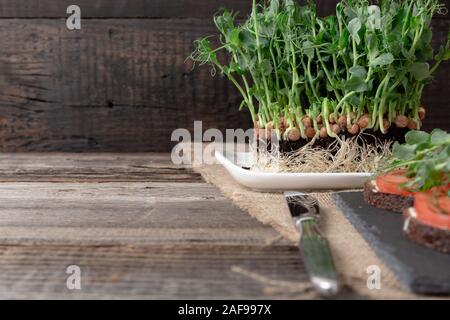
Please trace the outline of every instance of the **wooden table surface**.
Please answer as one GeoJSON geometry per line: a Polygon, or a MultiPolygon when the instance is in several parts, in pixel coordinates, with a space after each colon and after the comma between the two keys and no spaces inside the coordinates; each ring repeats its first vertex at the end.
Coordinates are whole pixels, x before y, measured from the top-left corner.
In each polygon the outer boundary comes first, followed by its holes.
{"type": "Polygon", "coordinates": [[[240,299],[289,298],[292,294],[265,290],[272,281],[300,282],[305,280],[304,270],[296,248],[276,239],[279,235],[271,228],[261,224],[236,207],[214,187],[204,182],[201,177],[189,168],[172,165],[169,154],[0,154],[0,298],[24,298],[41,299],[54,298],[83,299],[89,298],[160,299],[240,299]],[[67,277],[66,268],[71,265],[79,266],[81,271],[81,290],[69,290],[66,285],[67,277]]]}

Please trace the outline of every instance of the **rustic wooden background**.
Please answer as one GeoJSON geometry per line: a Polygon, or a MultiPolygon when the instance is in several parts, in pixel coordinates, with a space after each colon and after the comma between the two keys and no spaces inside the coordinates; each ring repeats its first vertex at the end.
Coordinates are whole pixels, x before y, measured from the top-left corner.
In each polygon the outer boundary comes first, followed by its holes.
{"type": "MultiPolygon", "coordinates": [[[[171,148],[170,135],[175,128],[193,128],[193,120],[204,120],[204,127],[229,128],[250,126],[248,114],[237,112],[239,97],[226,80],[219,77],[211,79],[207,68],[191,71],[191,65],[184,60],[192,50],[192,43],[195,38],[213,33],[212,16],[222,5],[244,13],[249,11],[251,0],[124,0],[120,1],[100,0],[0,0],[0,150],[6,152],[31,151],[116,151],[120,152],[167,151],[171,148]],[[79,32],[66,30],[66,8],[74,2],[82,9],[82,28],[79,32]]],[[[425,104],[430,110],[430,117],[426,124],[428,129],[437,126],[450,130],[449,91],[450,63],[445,63],[425,95],[425,104]]],[[[437,43],[444,40],[450,27],[450,16],[437,18],[434,23],[435,38],[437,43]]],[[[336,1],[322,0],[318,4],[323,13],[333,12],[336,1]]]]}

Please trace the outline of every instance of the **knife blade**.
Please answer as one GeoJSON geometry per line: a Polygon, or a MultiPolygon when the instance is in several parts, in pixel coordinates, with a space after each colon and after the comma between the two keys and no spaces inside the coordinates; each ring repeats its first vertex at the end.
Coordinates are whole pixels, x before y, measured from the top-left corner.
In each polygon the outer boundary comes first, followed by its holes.
{"type": "Polygon", "coordinates": [[[333,260],[330,247],[326,238],[320,233],[318,221],[320,216],[320,211],[319,202],[312,196],[304,193],[296,192],[285,192],[285,196],[295,226],[301,235],[300,239],[299,248],[311,282],[314,288],[323,296],[329,297],[334,296],[340,291],[340,284],[333,260]]]}

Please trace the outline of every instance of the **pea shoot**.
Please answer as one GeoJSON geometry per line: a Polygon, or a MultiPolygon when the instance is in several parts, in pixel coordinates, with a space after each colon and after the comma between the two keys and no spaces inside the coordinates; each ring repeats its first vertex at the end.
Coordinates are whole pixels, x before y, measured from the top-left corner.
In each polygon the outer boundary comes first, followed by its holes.
{"type": "Polygon", "coordinates": [[[447,186],[450,184],[450,134],[440,129],[435,129],[431,134],[420,131],[411,131],[406,134],[406,144],[395,143],[393,149],[393,156],[391,162],[384,171],[388,172],[401,168],[406,168],[408,177],[412,179],[406,186],[407,188],[418,191],[428,191],[434,187],[447,186]]]}
{"type": "Polygon", "coordinates": [[[432,32],[430,25],[434,14],[446,14],[446,8],[436,0],[397,0],[389,1],[343,0],[336,5],[336,14],[326,17],[319,17],[315,3],[310,2],[302,7],[292,0],[270,0],[261,2],[253,0],[252,12],[246,21],[239,22],[235,13],[224,9],[213,19],[219,33],[218,41],[213,41],[212,36],[195,40],[195,50],[190,57],[195,63],[211,65],[213,75],[218,71],[228,78],[236,87],[242,97],[241,109],[245,108],[249,110],[256,128],[272,131],[281,139],[291,141],[335,137],[344,132],[355,135],[364,130],[371,130],[385,134],[393,127],[419,130],[426,113],[421,101],[423,91],[442,62],[450,59],[450,33],[446,42],[436,54],[431,46],[432,32]]]}

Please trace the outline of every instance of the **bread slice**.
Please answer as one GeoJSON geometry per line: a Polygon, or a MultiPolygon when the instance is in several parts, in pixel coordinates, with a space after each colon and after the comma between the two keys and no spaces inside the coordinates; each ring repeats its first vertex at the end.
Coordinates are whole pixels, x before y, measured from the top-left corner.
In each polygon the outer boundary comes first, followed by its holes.
{"type": "Polygon", "coordinates": [[[402,213],[404,209],[408,208],[413,206],[414,201],[414,197],[410,196],[406,196],[390,194],[380,192],[376,185],[375,181],[372,180],[365,183],[364,190],[364,198],[367,203],[381,209],[402,213]]]}
{"type": "Polygon", "coordinates": [[[421,245],[428,247],[435,250],[446,254],[450,254],[450,230],[443,229],[434,227],[423,223],[418,220],[416,212],[414,208],[409,208],[404,210],[403,214],[404,222],[404,232],[406,236],[409,240],[421,245]]]}

